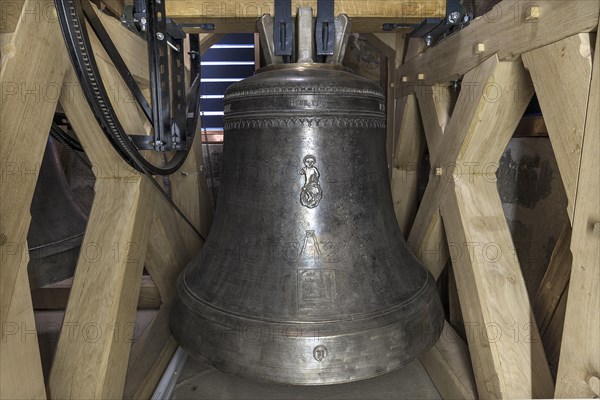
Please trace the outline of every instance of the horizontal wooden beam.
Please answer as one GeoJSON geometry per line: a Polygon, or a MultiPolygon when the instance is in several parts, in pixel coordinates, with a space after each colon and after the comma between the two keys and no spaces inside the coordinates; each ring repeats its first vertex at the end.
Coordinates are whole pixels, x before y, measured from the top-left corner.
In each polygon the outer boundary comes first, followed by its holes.
{"type": "MultiPolygon", "coordinates": [[[[539,18],[527,19],[527,12],[532,3],[515,0],[504,0],[498,4],[488,13],[474,21],[467,27],[416,57],[408,61],[397,70],[397,82],[417,82],[429,84],[443,83],[458,79],[492,55],[497,54],[500,60],[511,60],[521,54],[558,41],[573,35],[594,30],[598,24],[598,18],[600,10],[600,2],[587,0],[558,1],[554,0],[541,0],[535,2],[539,12],[539,18]]],[[[399,89],[397,96],[402,96],[408,94],[399,89]]]]}
{"type": "MultiPolygon", "coordinates": [[[[215,33],[231,33],[256,32],[256,22],[264,13],[274,15],[274,1],[267,1],[239,0],[232,2],[214,0],[210,1],[198,0],[168,0],[166,4],[167,16],[179,23],[188,25],[185,29],[190,32],[207,32],[200,29],[199,24],[210,23],[215,24],[215,33]]],[[[430,17],[443,17],[445,13],[445,0],[390,0],[382,1],[360,0],[335,0],[335,15],[346,14],[352,19],[352,32],[382,32],[381,26],[385,23],[395,23],[418,24],[424,19],[430,17]]],[[[317,0],[293,0],[292,5],[292,14],[295,15],[298,6],[306,6],[311,7],[316,11],[317,0]]]]}
{"type": "MultiPolygon", "coordinates": [[[[73,278],[70,278],[63,281],[39,288],[35,288],[31,292],[33,308],[37,310],[56,310],[65,309],[68,301],[70,291],[72,286],[73,278]]],[[[148,274],[142,277],[137,309],[159,308],[162,303],[158,289],[148,274]]]]}
{"type": "Polygon", "coordinates": [[[543,116],[539,115],[534,115],[530,116],[524,116],[515,130],[513,137],[548,137],[548,130],[543,116]]]}

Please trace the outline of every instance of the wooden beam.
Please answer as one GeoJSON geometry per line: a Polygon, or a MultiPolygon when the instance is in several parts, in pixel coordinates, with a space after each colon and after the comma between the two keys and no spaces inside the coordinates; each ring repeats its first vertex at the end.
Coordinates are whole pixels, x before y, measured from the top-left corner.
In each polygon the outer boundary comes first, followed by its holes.
{"type": "Polygon", "coordinates": [[[388,170],[388,179],[392,178],[394,144],[396,135],[395,126],[395,119],[398,117],[396,113],[395,82],[395,71],[396,67],[395,62],[395,54],[392,53],[390,56],[381,56],[380,65],[382,72],[381,77],[382,81],[381,83],[383,89],[385,83],[386,105],[386,158],[388,170]]]}
{"type": "Polygon", "coordinates": [[[551,374],[556,379],[559,364],[563,331],[564,329],[564,325],[569,288],[567,287],[560,299],[555,310],[554,314],[544,332],[540,333],[546,354],[551,374]]]}
{"type": "Polygon", "coordinates": [[[418,82],[418,74],[423,74],[423,83],[430,84],[449,82],[458,79],[486,59],[497,54],[500,60],[511,60],[521,54],[583,32],[593,31],[597,27],[600,8],[600,2],[585,0],[559,1],[551,0],[540,0],[534,3],[539,7],[540,17],[530,22],[525,20],[528,3],[517,0],[504,0],[498,4],[488,13],[472,22],[468,26],[422,54],[407,61],[398,71],[398,81],[402,82],[401,77],[406,77],[406,82],[418,82]],[[483,42],[485,50],[481,52],[476,52],[476,45],[483,42]]]}
{"type": "Polygon", "coordinates": [[[29,258],[26,244],[22,248],[13,300],[10,305],[7,317],[1,328],[0,353],[0,399],[21,399],[25,400],[46,398],[46,392],[32,304],[27,269],[29,258]]]}
{"type": "Polygon", "coordinates": [[[133,344],[127,372],[127,376],[123,396],[124,399],[149,399],[154,391],[168,364],[177,347],[177,344],[171,335],[168,327],[169,307],[165,304],[161,308],[157,315],[138,340],[133,344]]]}
{"type": "MultiPolygon", "coordinates": [[[[402,127],[398,133],[397,150],[395,154],[396,161],[405,160],[405,165],[393,169],[392,188],[392,196],[401,227],[405,225],[410,226],[409,220],[416,205],[417,198],[416,187],[417,177],[414,171],[420,161],[419,150],[415,150],[415,146],[422,149],[424,141],[422,132],[421,119],[414,96],[410,94],[408,98],[398,99],[396,103],[402,111],[403,118],[397,118],[397,123],[402,127]]],[[[465,398],[470,399],[476,397],[475,383],[466,345],[446,321],[441,337],[431,350],[421,357],[421,361],[440,393],[448,398],[465,398]]],[[[407,232],[409,228],[400,228],[407,232]]]]}
{"type": "Polygon", "coordinates": [[[547,270],[532,302],[532,309],[538,325],[541,338],[543,343],[551,373],[555,378],[557,373],[566,307],[566,302],[568,295],[568,286],[572,264],[572,257],[570,249],[570,243],[572,231],[570,224],[567,224],[561,233],[554,248],[547,270]]]}
{"type": "MultiPolygon", "coordinates": [[[[19,20],[21,16],[25,0],[3,0],[0,6],[0,33],[9,33],[15,31],[19,20]]],[[[31,14],[32,21],[35,14],[35,6],[32,7],[33,3],[29,2],[28,5],[27,12],[31,14]]],[[[39,9],[37,16],[41,15],[42,9],[39,9]]],[[[46,9],[49,12],[48,16],[52,15],[50,10],[46,9]]]]}
{"type": "MultiPolygon", "coordinates": [[[[199,131],[195,137],[188,157],[178,172],[170,177],[172,188],[172,194],[173,200],[190,220],[205,239],[208,235],[213,218],[213,205],[210,198],[207,182],[207,170],[204,166],[202,144],[202,136],[199,131]]],[[[202,239],[177,215],[179,223],[179,230],[184,240],[189,253],[191,257],[198,253],[203,243],[202,239]]]]}
{"type": "Polygon", "coordinates": [[[420,165],[424,150],[424,144],[423,127],[421,123],[421,117],[415,96],[410,95],[398,101],[405,101],[398,139],[394,153],[394,158],[392,166],[392,175],[391,186],[394,209],[399,226],[403,235],[407,237],[417,210],[417,188],[420,165]]]}
{"type": "Polygon", "coordinates": [[[545,123],[543,116],[535,115],[530,116],[524,116],[515,130],[513,137],[517,138],[520,137],[548,137],[548,130],[545,123]]]}
{"type": "MultiPolygon", "coordinates": [[[[0,194],[0,327],[4,324],[13,299],[21,260],[22,248],[25,244],[30,220],[30,207],[50,127],[68,60],[59,27],[55,20],[44,18],[37,20],[31,15],[20,21],[13,36],[9,51],[3,51],[0,75],[0,85],[2,92],[0,115],[0,175],[3,189],[0,194]]],[[[54,6],[52,0],[28,0],[24,5],[27,9],[52,10],[54,6]]]]}
{"type": "Polygon", "coordinates": [[[532,309],[538,325],[540,333],[543,337],[547,330],[554,316],[560,301],[568,287],[572,262],[572,257],[570,249],[571,231],[570,223],[561,232],[554,249],[548,267],[540,285],[532,302],[532,309]]]}
{"type": "MultiPolygon", "coordinates": [[[[34,310],[64,310],[68,304],[68,300],[73,281],[73,278],[69,278],[63,281],[39,288],[34,288],[31,293],[34,310]]],[[[137,305],[138,309],[159,308],[162,303],[161,297],[157,288],[153,281],[148,275],[143,275],[141,282],[140,291],[137,305]]]]}
{"type": "MultiPolygon", "coordinates": [[[[426,45],[423,38],[416,37],[412,37],[408,39],[407,48],[403,62],[405,63],[426,51],[427,49],[426,45]]],[[[401,78],[405,78],[402,75],[401,78]]],[[[404,79],[400,80],[404,82],[404,79]]]]}
{"type": "Polygon", "coordinates": [[[200,50],[201,54],[203,54],[213,45],[217,43],[222,39],[224,35],[223,34],[213,33],[207,33],[209,34],[203,33],[205,34],[200,34],[200,50]]]}
{"type": "MultiPolygon", "coordinates": [[[[413,245],[420,244],[417,253],[435,276],[439,275],[447,259],[445,254],[440,257],[440,251],[427,258],[426,248],[446,242],[441,227],[445,226],[453,254],[453,264],[464,263],[460,268],[466,268],[470,259],[463,250],[463,257],[457,257],[456,251],[461,249],[461,229],[469,232],[476,224],[465,222],[465,227],[461,228],[463,210],[456,216],[457,205],[445,213],[443,226],[439,214],[441,204],[454,198],[456,189],[452,191],[448,200],[444,200],[448,187],[463,187],[479,179],[487,182],[495,189],[495,167],[533,93],[532,87],[527,74],[520,62],[501,62],[494,56],[466,75],[460,95],[440,146],[444,149],[433,158],[433,172],[441,167],[441,174],[434,175],[429,184],[417,215],[409,240],[413,245]],[[500,94],[509,93],[510,87],[520,87],[518,97],[500,94]]],[[[516,388],[509,387],[503,382],[510,382],[513,373],[506,363],[500,364],[495,352],[489,353],[491,344],[481,345],[475,338],[470,348],[480,397],[507,397],[520,395],[516,388]]],[[[509,343],[505,337],[506,346],[527,360],[526,356],[535,347],[534,362],[543,361],[534,382],[529,382],[529,391],[533,393],[550,393],[552,389],[552,383],[541,344],[509,343]]],[[[496,321],[490,315],[480,312],[469,296],[464,294],[467,289],[474,290],[473,281],[468,281],[464,271],[459,275],[457,267],[455,272],[457,276],[457,283],[466,320],[478,323],[484,328],[486,323],[496,321]]],[[[521,295],[526,293],[522,276],[516,262],[518,275],[514,290],[521,295]]],[[[525,309],[526,323],[530,322],[529,304],[526,300],[521,306],[521,314],[525,309]]],[[[503,315],[492,314],[500,321],[509,321],[512,315],[507,310],[503,315]]],[[[500,207],[501,223],[507,225],[500,207]]],[[[531,329],[537,334],[535,324],[531,329]]],[[[503,310],[494,310],[499,314],[503,310]]]]}
{"type": "MultiPolygon", "coordinates": [[[[137,35],[122,25],[120,21],[102,12],[93,6],[102,24],[111,38],[113,43],[133,76],[140,86],[144,87],[148,87],[150,78],[148,65],[147,42],[141,37],[137,35]]],[[[96,57],[100,57],[106,62],[111,63],[106,53],[99,54],[96,50],[96,57]]],[[[88,32],[91,36],[95,36],[92,29],[88,26],[88,32]]]]}
{"type": "MultiPolygon", "coordinates": [[[[375,47],[386,57],[391,57],[395,62],[395,43],[396,33],[365,33],[360,35],[375,47]]],[[[389,72],[391,75],[395,69],[389,72]]]]}
{"type": "Polygon", "coordinates": [[[591,36],[588,32],[572,36],[560,41],[526,53],[522,56],[525,67],[529,69],[548,131],[567,197],[568,203],[567,211],[570,219],[573,220],[574,198],[576,192],[586,114],[586,108],[591,80],[592,58],[591,36]]]}
{"type": "Polygon", "coordinates": [[[102,7],[106,7],[113,15],[117,17],[121,17],[123,15],[123,11],[125,6],[125,0],[98,0],[101,4],[102,7]]]}
{"type": "Polygon", "coordinates": [[[500,62],[497,57],[491,57],[466,75],[450,121],[444,133],[444,139],[439,146],[445,151],[439,151],[431,161],[432,173],[414,222],[408,241],[416,250],[417,255],[428,267],[435,277],[439,276],[446,262],[448,256],[445,237],[439,214],[440,203],[453,180],[478,172],[485,172],[490,179],[495,179],[495,167],[523,113],[533,93],[533,89],[526,72],[519,61],[513,62],[500,62]],[[512,87],[519,87],[518,96],[510,95],[512,87]]]}
{"type": "MultiPolygon", "coordinates": [[[[274,15],[274,2],[258,2],[250,0],[241,0],[234,2],[182,0],[171,0],[166,3],[167,16],[182,24],[196,25],[196,30],[189,26],[186,30],[201,32],[197,25],[204,23],[215,23],[215,33],[233,33],[256,32],[256,22],[264,14],[274,15]]],[[[334,15],[347,14],[352,20],[352,26],[353,32],[382,32],[381,26],[385,23],[397,23],[418,24],[428,17],[445,17],[445,2],[440,0],[411,1],[407,0],[388,0],[384,2],[375,2],[368,0],[336,0],[334,15]]],[[[316,11],[316,0],[293,0],[292,5],[292,15],[295,16],[297,7],[301,5],[311,7],[316,11]]]]}
{"type": "MultiPolygon", "coordinates": [[[[173,200],[184,213],[206,237],[212,218],[212,206],[207,201],[208,192],[203,171],[200,135],[196,135],[192,148],[186,160],[179,171],[167,178],[169,182],[169,189],[173,200]]],[[[178,266],[172,272],[168,267],[162,272],[170,271],[167,276],[155,275],[153,258],[160,257],[155,251],[159,248],[165,250],[165,245],[153,240],[158,237],[153,234],[151,238],[149,257],[152,266],[149,266],[149,272],[164,296],[164,284],[172,285],[181,268],[185,267],[191,256],[198,252],[202,243],[198,236],[168,204],[161,203],[160,220],[171,226],[165,228],[172,232],[168,237],[160,240],[172,243],[174,251],[171,261],[160,265],[178,266]],[[172,241],[181,242],[182,238],[188,251],[183,251],[172,241]]],[[[117,114],[126,132],[132,132],[140,134],[149,134],[148,122],[141,112],[139,107],[96,37],[92,36],[91,40],[100,71],[105,82],[112,88],[118,88],[108,92],[117,114]]],[[[148,64],[145,41],[138,42],[140,38],[135,35],[129,41],[125,41],[122,46],[125,51],[131,47],[142,47],[143,58],[139,60],[129,56],[125,61],[129,67],[133,66],[140,71],[148,71],[148,64]]],[[[217,42],[223,35],[209,34],[203,37],[201,43],[210,44],[211,41],[217,42]]],[[[162,162],[162,157],[150,152],[149,157],[154,156],[156,163],[162,162]]],[[[114,25],[111,31],[116,34],[124,27],[114,25]]],[[[159,183],[164,179],[158,178],[159,183]]],[[[104,17],[111,20],[115,18],[104,17]]]]}
{"type": "Polygon", "coordinates": [[[440,185],[434,182],[430,182],[427,187],[414,220],[407,242],[410,247],[433,275],[437,280],[442,272],[448,260],[450,253],[442,219],[439,209],[439,200],[435,199],[436,195],[441,192],[440,185]]]}
{"type": "Polygon", "coordinates": [[[579,181],[576,192],[571,245],[573,260],[559,365],[556,388],[556,397],[600,397],[600,312],[600,262],[600,203],[597,198],[600,191],[598,177],[600,170],[600,158],[598,154],[600,147],[600,75],[600,42],[597,35],[593,64],[592,79],[590,88],[579,173],[579,181]]]}
{"type": "Polygon", "coordinates": [[[473,325],[474,330],[467,335],[480,398],[548,398],[553,396],[553,384],[537,328],[532,316],[526,289],[518,261],[511,251],[514,247],[495,182],[487,180],[481,174],[472,181],[455,184],[442,205],[442,213],[450,240],[460,251],[460,256],[452,257],[462,310],[466,321],[473,325]]]}
{"type": "Polygon", "coordinates": [[[421,112],[424,131],[427,141],[427,146],[431,160],[437,159],[440,144],[446,127],[449,123],[453,108],[453,97],[452,89],[448,86],[434,85],[432,86],[422,86],[415,92],[417,96],[418,101],[421,112]]]}
{"type": "Polygon", "coordinates": [[[469,351],[466,344],[454,330],[446,320],[440,339],[433,347],[419,358],[443,399],[476,399],[477,395],[473,370],[469,356],[469,351]]]}
{"type": "MultiPolygon", "coordinates": [[[[50,394],[56,398],[116,398],[122,396],[130,346],[130,336],[134,320],[154,203],[155,192],[148,178],[142,176],[120,158],[100,129],[84,97],[74,72],[71,68],[64,79],[68,83],[61,94],[61,104],[90,159],[96,179],[96,193],[70,295],[63,326],[50,376],[50,394]],[[92,334],[101,335],[91,342],[87,339],[92,334]]],[[[107,63],[101,60],[98,64],[107,86],[118,82],[116,73],[107,63]]],[[[135,113],[130,113],[121,121],[126,127],[136,123],[135,113]]],[[[136,106],[123,100],[116,108],[118,115],[122,116],[122,106],[136,106]]],[[[119,93],[108,93],[119,97],[119,93]]]]}
{"type": "MultiPolygon", "coordinates": [[[[82,398],[93,399],[118,398],[122,396],[138,297],[154,203],[154,190],[145,175],[123,179],[97,179],[94,198],[68,304],[51,371],[49,385],[50,393],[53,398],[82,398]]],[[[74,125],[88,154],[106,149],[91,149],[85,146],[84,133],[74,125]]]]}
{"type": "Polygon", "coordinates": [[[156,202],[154,212],[154,216],[149,237],[149,243],[146,258],[146,268],[158,288],[163,303],[170,302],[174,292],[176,280],[179,274],[182,270],[189,262],[194,255],[186,245],[180,231],[184,227],[178,221],[174,211],[171,205],[167,203],[166,199],[159,197],[156,202]]]}

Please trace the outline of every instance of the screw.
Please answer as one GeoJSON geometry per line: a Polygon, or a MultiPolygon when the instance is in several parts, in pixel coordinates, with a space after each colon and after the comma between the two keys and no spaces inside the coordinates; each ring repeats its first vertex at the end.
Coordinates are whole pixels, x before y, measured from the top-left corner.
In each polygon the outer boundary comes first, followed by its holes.
{"type": "Polygon", "coordinates": [[[436,167],[435,170],[435,175],[437,176],[441,176],[443,173],[443,169],[440,167],[436,167]]]}
{"type": "Polygon", "coordinates": [[[156,35],[157,39],[162,41],[164,38],[164,34],[160,32],[157,32],[156,35]]]}
{"type": "Polygon", "coordinates": [[[453,11],[455,12],[451,12],[448,16],[447,19],[450,24],[454,24],[458,23],[461,18],[461,16],[460,12],[456,11],[453,11]]]}
{"type": "Polygon", "coordinates": [[[431,47],[433,42],[433,37],[430,35],[426,35],[428,36],[425,36],[424,40],[427,47],[431,47]]]}

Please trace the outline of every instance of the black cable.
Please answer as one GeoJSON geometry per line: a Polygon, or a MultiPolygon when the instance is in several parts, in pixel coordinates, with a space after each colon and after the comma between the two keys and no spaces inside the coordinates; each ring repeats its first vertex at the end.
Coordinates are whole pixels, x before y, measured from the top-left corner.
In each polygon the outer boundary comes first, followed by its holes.
{"type": "Polygon", "coordinates": [[[57,124],[53,122],[51,126],[50,136],[58,142],[69,149],[75,156],[89,168],[92,169],[92,166],[88,159],[83,156],[84,151],[79,142],[63,131],[57,124]]]}

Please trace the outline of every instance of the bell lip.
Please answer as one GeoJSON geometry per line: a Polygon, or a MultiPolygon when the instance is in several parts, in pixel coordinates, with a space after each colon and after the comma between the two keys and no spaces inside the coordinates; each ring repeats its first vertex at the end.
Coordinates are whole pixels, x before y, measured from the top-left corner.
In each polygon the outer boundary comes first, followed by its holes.
{"type": "MultiPolygon", "coordinates": [[[[255,373],[249,368],[243,372],[237,369],[221,368],[212,366],[210,359],[192,351],[187,350],[188,354],[194,359],[199,362],[212,367],[221,373],[234,376],[239,378],[246,379],[261,383],[285,386],[304,386],[308,387],[341,385],[351,383],[363,381],[379,377],[398,370],[405,367],[409,364],[416,361],[421,356],[417,356],[405,362],[395,365],[384,371],[361,375],[352,377],[345,380],[328,380],[318,381],[298,380],[290,381],[271,377],[255,373]],[[252,371],[248,373],[245,371],[252,371]]],[[[422,354],[431,349],[436,344],[434,343],[422,354]]]]}
{"type": "Polygon", "coordinates": [[[227,340],[228,335],[217,335],[222,327],[227,332],[240,333],[231,330],[220,321],[211,321],[194,314],[186,314],[185,309],[190,310],[177,295],[171,307],[170,330],[180,346],[193,357],[204,362],[222,372],[258,381],[281,384],[307,386],[340,384],[372,378],[395,370],[408,364],[433,347],[442,334],[444,322],[443,311],[434,283],[428,281],[427,288],[435,291],[436,296],[427,296],[427,301],[414,308],[412,313],[385,323],[359,330],[341,330],[331,335],[313,336],[296,335],[291,342],[284,336],[260,329],[258,333],[269,332],[269,340],[263,343],[250,337],[232,335],[234,340],[227,340]],[[350,359],[335,357],[322,366],[308,355],[317,344],[325,345],[330,355],[349,353],[350,359]],[[412,326],[420,329],[416,331],[405,330],[412,326]],[[368,349],[357,354],[356,349],[368,349]],[[246,349],[256,350],[248,353],[246,349]]]}
{"type": "Polygon", "coordinates": [[[281,70],[322,70],[341,71],[350,73],[354,74],[353,70],[340,64],[314,63],[289,63],[285,64],[271,64],[261,68],[255,71],[255,75],[265,72],[281,70]]]}

